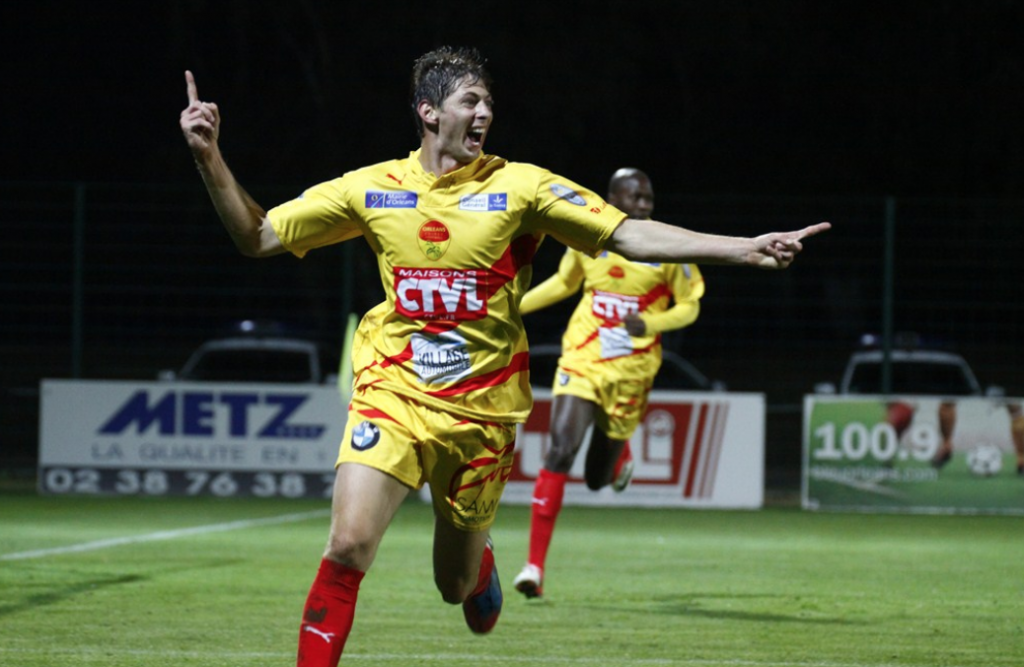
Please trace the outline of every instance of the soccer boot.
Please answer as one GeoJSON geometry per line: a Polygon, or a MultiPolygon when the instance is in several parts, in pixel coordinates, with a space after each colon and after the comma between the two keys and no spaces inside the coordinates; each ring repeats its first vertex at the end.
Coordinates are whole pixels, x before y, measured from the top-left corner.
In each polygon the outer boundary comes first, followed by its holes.
{"type": "Polygon", "coordinates": [[[615,492],[623,492],[629,485],[633,475],[635,465],[628,442],[626,442],[622,453],[617,461],[611,486],[615,492]]]}
{"type": "Polygon", "coordinates": [[[478,634],[484,634],[490,632],[496,624],[501,612],[503,601],[503,596],[496,566],[493,556],[493,543],[489,537],[486,542],[484,561],[488,560],[492,563],[491,572],[486,585],[482,590],[472,595],[463,602],[463,611],[466,622],[471,631],[478,634]]]}
{"type": "Polygon", "coordinates": [[[516,577],[513,582],[516,590],[523,594],[529,599],[542,597],[543,592],[542,587],[543,574],[541,569],[535,565],[528,563],[516,577]]]}

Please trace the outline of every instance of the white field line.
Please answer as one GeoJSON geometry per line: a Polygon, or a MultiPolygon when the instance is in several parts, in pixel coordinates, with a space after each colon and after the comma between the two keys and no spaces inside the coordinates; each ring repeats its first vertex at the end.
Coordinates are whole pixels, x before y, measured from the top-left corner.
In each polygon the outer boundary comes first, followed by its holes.
{"type": "MultiPolygon", "coordinates": [[[[929,665],[911,663],[768,660],[744,659],[652,658],[639,658],[617,657],[615,663],[617,667],[842,667],[934,667],[929,665]]],[[[162,659],[252,660],[263,659],[291,659],[295,654],[282,652],[230,651],[116,650],[109,647],[93,649],[86,648],[64,649],[9,649],[0,647],[0,654],[47,655],[73,654],[80,656],[90,655],[146,657],[158,657],[162,659]]],[[[574,665],[579,666],[596,665],[606,667],[609,656],[581,657],[531,656],[488,656],[473,654],[472,661],[476,664],[517,665],[574,665]]],[[[469,654],[447,653],[417,654],[379,653],[371,654],[345,653],[344,662],[358,663],[399,662],[403,665],[433,663],[449,665],[468,658],[469,654]]],[[[993,665],[990,667],[1010,667],[1010,665],[993,665]]],[[[962,667],[954,664],[946,667],[962,667]]]]}
{"type": "Polygon", "coordinates": [[[199,535],[225,532],[261,526],[297,522],[331,515],[329,508],[300,513],[295,513],[257,519],[251,519],[172,530],[161,531],[140,535],[107,539],[39,550],[0,554],[0,561],[12,561],[39,558],[91,551],[107,548],[156,541],[168,540],[199,535]]]}

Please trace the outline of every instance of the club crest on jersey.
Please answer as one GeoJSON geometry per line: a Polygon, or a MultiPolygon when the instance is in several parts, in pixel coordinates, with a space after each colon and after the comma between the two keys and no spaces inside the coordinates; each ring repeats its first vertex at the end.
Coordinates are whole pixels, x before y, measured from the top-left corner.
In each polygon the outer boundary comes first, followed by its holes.
{"type": "Polygon", "coordinates": [[[558,184],[553,184],[549,187],[554,195],[577,206],[584,206],[586,203],[585,199],[574,190],[566,186],[558,184]]]}
{"type": "Polygon", "coordinates": [[[438,260],[444,255],[450,245],[451,237],[450,232],[445,224],[437,220],[429,220],[421,225],[417,233],[417,240],[420,248],[427,258],[433,260],[438,260]]]}
{"type": "Polygon", "coordinates": [[[352,448],[358,451],[364,451],[370,449],[379,442],[381,433],[379,427],[368,421],[363,421],[354,428],[352,433],[351,444],[352,448]]]}
{"type": "Polygon", "coordinates": [[[616,265],[609,268],[608,275],[613,279],[620,280],[625,278],[625,270],[620,266],[616,265]]]}
{"type": "Polygon", "coordinates": [[[460,198],[459,205],[460,210],[479,212],[498,211],[503,211],[507,210],[507,193],[502,193],[492,194],[482,193],[481,194],[467,195],[460,198]]]}
{"type": "Polygon", "coordinates": [[[401,191],[367,191],[365,198],[365,208],[416,208],[418,197],[415,192],[401,191]]]}

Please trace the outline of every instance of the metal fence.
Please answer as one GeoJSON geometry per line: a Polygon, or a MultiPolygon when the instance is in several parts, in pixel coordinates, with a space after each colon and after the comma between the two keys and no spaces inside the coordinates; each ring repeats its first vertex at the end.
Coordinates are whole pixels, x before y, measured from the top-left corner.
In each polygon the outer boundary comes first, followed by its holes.
{"type": "MultiPolygon", "coordinates": [[[[374,257],[361,240],[322,249],[300,260],[287,255],[263,260],[242,258],[222,229],[201,185],[122,185],[71,183],[0,183],[0,221],[5,237],[0,249],[0,381],[4,399],[0,408],[0,470],[26,471],[34,467],[38,424],[38,382],[46,377],[153,379],[160,369],[179,367],[197,345],[239,319],[264,319],[286,323],[339,345],[347,312],[362,313],[383,298],[374,257]]],[[[964,354],[983,383],[999,385],[1015,396],[1024,393],[1019,377],[1022,366],[1020,300],[1023,201],[996,201],[874,198],[697,196],[659,192],[656,218],[704,231],[743,236],[831,219],[835,229],[807,242],[807,251],[788,272],[772,272],[711,266],[702,267],[708,287],[699,320],[690,328],[665,335],[665,344],[735,391],[765,392],[768,403],[768,485],[794,483],[799,464],[801,400],[819,381],[836,380],[861,334],[889,329],[914,331],[945,342],[964,354]]],[[[558,342],[574,300],[526,317],[531,342],[558,342]]],[[[553,273],[563,247],[548,239],[535,260],[535,281],[553,273]]],[[[257,200],[271,204],[293,196],[300,188],[250,188],[257,200]]]]}

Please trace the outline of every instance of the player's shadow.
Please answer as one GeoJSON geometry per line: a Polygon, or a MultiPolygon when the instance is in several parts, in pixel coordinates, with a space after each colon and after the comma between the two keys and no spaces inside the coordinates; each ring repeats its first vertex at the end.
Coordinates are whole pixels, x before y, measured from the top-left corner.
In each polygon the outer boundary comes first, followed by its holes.
{"type": "Polygon", "coordinates": [[[43,607],[59,603],[85,592],[94,592],[98,589],[114,586],[135,583],[149,578],[139,575],[124,575],[122,576],[93,579],[88,579],[62,586],[56,590],[48,591],[26,596],[20,600],[14,601],[8,600],[0,604],[0,618],[9,615],[28,610],[37,610],[43,607]]]}
{"type": "MultiPolygon", "coordinates": [[[[125,575],[102,577],[87,579],[81,581],[62,584],[59,589],[24,595],[21,599],[13,600],[8,595],[0,604],[0,618],[27,610],[37,610],[46,606],[60,603],[82,593],[95,592],[99,589],[148,581],[155,577],[151,574],[125,574],[125,575]]],[[[196,569],[207,569],[231,566],[243,561],[240,558],[231,560],[205,561],[199,564],[188,564],[180,567],[161,569],[158,573],[162,575],[172,572],[178,572],[196,569]]]]}
{"type": "Polygon", "coordinates": [[[766,599],[793,600],[788,596],[748,594],[693,593],[688,595],[656,596],[645,600],[643,605],[635,608],[614,607],[616,611],[639,612],[650,614],[688,616],[727,620],[778,623],[792,623],[830,625],[862,625],[862,622],[833,616],[823,616],[815,609],[808,609],[807,614],[787,614],[749,611],[742,609],[724,609],[713,604],[717,601],[739,601],[742,607],[742,600],[762,600],[766,599]]]}

